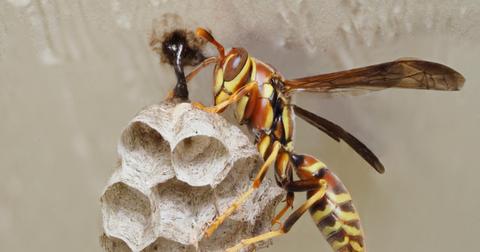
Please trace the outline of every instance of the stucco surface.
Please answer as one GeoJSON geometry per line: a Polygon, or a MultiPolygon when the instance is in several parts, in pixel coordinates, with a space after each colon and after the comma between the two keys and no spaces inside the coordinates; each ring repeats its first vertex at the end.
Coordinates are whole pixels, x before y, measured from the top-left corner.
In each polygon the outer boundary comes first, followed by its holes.
{"type": "MultiPolygon", "coordinates": [[[[407,90],[388,90],[361,95],[332,97],[304,94],[297,96],[298,103],[345,127],[374,150],[386,166],[385,175],[378,175],[345,144],[338,144],[304,122],[297,122],[296,144],[298,151],[317,155],[337,173],[351,191],[364,223],[369,251],[477,251],[477,229],[480,224],[478,192],[480,136],[480,93],[478,63],[480,56],[480,6],[476,0],[446,0],[416,1],[412,0],[272,1],[136,1],[118,0],[96,1],[1,0],[0,8],[0,251],[100,251],[98,238],[101,233],[99,196],[115,166],[117,142],[123,127],[144,106],[160,101],[175,82],[173,71],[167,66],[159,65],[157,56],[147,47],[153,19],[161,18],[167,13],[178,15],[186,27],[206,26],[226,47],[241,46],[260,59],[267,61],[289,78],[341,70],[410,56],[445,63],[465,75],[467,81],[461,92],[435,92],[407,90]]],[[[329,251],[309,216],[304,216],[286,237],[275,239],[274,245],[265,251],[329,251]]],[[[192,99],[211,103],[211,72],[207,71],[191,84],[192,99]]],[[[297,205],[304,197],[298,195],[297,205]]]]}

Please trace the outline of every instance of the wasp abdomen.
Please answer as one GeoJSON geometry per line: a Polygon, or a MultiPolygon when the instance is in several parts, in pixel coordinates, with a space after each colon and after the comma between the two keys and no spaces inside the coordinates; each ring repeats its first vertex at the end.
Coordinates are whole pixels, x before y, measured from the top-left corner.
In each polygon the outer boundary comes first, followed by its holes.
{"type": "MultiPolygon", "coordinates": [[[[360,222],[359,215],[353,204],[351,195],[343,184],[336,175],[332,172],[320,161],[310,156],[298,155],[292,155],[292,159],[295,164],[297,175],[304,180],[314,179],[318,178],[327,182],[326,194],[312,206],[309,210],[312,217],[322,234],[334,250],[340,252],[365,252],[363,233],[360,222]]],[[[319,190],[312,190],[307,193],[307,198],[311,197],[319,190]]]]}
{"type": "MultiPolygon", "coordinates": [[[[317,226],[331,246],[335,251],[356,252],[365,251],[364,247],[363,234],[358,213],[353,204],[351,196],[339,179],[330,171],[326,168],[323,168],[322,174],[327,183],[327,190],[325,196],[309,209],[312,216],[317,226]]],[[[310,197],[315,191],[307,193],[307,197],[310,197]]]]}

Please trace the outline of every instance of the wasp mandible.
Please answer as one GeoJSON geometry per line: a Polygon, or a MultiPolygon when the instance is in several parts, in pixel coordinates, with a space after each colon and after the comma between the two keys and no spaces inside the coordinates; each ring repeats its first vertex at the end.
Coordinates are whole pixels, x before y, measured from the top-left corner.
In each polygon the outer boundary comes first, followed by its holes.
{"type": "Polygon", "coordinates": [[[403,88],[453,91],[461,88],[465,80],[461,74],[443,64],[414,59],[403,59],[349,70],[294,79],[286,79],[271,66],[253,57],[243,48],[233,48],[226,53],[224,48],[206,29],[198,28],[195,34],[215,46],[218,51],[218,56],[206,58],[186,76],[186,82],[190,81],[196,74],[209,65],[214,64],[214,106],[207,107],[199,103],[193,103],[195,107],[208,112],[219,113],[232,104],[236,102],[235,116],[240,124],[246,124],[255,135],[255,143],[264,161],[257,174],[250,188],[235,200],[227,210],[216,218],[205,231],[205,236],[211,236],[222,222],[236,210],[260,185],[270,167],[274,167],[276,183],[287,192],[284,206],[274,218],[271,224],[279,224],[279,228],[252,238],[246,239],[226,251],[235,251],[260,241],[283,235],[289,231],[295,223],[305,212],[309,211],[319,229],[334,251],[351,252],[366,251],[363,231],[358,212],[353,205],[351,195],[340,180],[324,163],[312,156],[295,153],[293,144],[294,118],[296,114],[337,141],[344,141],[350,146],[379,173],[384,173],[384,166],[370,149],[355,137],[334,123],[291,103],[291,96],[297,92],[314,92],[327,93],[352,90],[376,90],[388,88],[403,88]],[[306,192],[307,200],[281,223],[282,218],[293,205],[295,192],[306,192]]]}

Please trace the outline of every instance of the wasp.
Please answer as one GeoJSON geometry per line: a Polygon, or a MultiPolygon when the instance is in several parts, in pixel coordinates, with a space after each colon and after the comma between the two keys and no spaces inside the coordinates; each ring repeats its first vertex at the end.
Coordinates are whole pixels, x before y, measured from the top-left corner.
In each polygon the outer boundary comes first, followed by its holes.
{"type": "MultiPolygon", "coordinates": [[[[278,224],[279,228],[252,238],[245,239],[226,251],[237,251],[254,243],[286,234],[303,214],[309,211],[319,230],[334,251],[349,252],[366,251],[363,230],[358,212],[353,204],[351,195],[338,177],[320,160],[312,156],[295,152],[293,142],[295,114],[337,141],[344,141],[379,173],[384,173],[384,166],[370,149],[355,137],[336,124],[296,105],[291,102],[292,95],[298,92],[310,92],[327,93],[356,90],[377,90],[389,88],[400,88],[453,91],[460,90],[466,79],[459,73],[443,64],[414,59],[403,59],[349,70],[294,79],[287,79],[268,64],[250,55],[246,49],[239,47],[231,48],[228,52],[206,29],[198,28],[195,34],[215,46],[218,51],[218,56],[204,58],[186,77],[184,83],[188,82],[203,69],[214,63],[214,106],[209,107],[197,102],[192,103],[196,108],[213,113],[220,113],[232,104],[236,104],[234,114],[240,124],[246,124],[255,136],[255,144],[264,161],[249,189],[237,198],[225,212],[215,218],[206,229],[204,234],[208,237],[212,235],[222,222],[238,209],[245,201],[261,184],[269,168],[274,167],[276,184],[286,191],[285,205],[272,220],[272,224],[278,224]],[[293,207],[294,197],[296,192],[305,192],[307,200],[282,221],[282,217],[293,207]]],[[[176,92],[170,92],[170,98],[176,92]]]]}

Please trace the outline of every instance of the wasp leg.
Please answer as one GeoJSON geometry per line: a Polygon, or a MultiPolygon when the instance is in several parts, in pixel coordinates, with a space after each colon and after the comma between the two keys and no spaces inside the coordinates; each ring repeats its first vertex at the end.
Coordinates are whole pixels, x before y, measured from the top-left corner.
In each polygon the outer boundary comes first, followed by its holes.
{"type": "Polygon", "coordinates": [[[286,183],[283,187],[286,191],[291,192],[304,192],[316,190],[318,189],[319,182],[319,178],[313,177],[313,178],[302,180],[293,181],[286,183]]]}
{"type": "Polygon", "coordinates": [[[209,65],[218,61],[218,57],[210,57],[206,59],[205,59],[190,72],[186,77],[187,83],[192,79],[203,69],[209,65]]]}
{"type": "Polygon", "coordinates": [[[252,186],[248,190],[238,197],[224,213],[216,218],[210,225],[205,232],[205,237],[210,237],[215,231],[229,216],[233,214],[236,209],[243,204],[254,191],[259,187],[265,176],[267,171],[270,166],[276,159],[281,146],[280,142],[276,141],[273,145],[273,148],[271,153],[259,170],[253,182],[252,186]]]}
{"type": "Polygon", "coordinates": [[[276,215],[272,221],[272,225],[277,223],[281,223],[279,221],[287,211],[289,207],[293,207],[294,192],[302,192],[314,190],[317,190],[319,181],[317,178],[314,178],[312,179],[293,181],[286,182],[282,187],[289,193],[287,193],[286,202],[286,206],[276,215]],[[289,200],[291,200],[290,204],[289,200]]]}
{"type": "Polygon", "coordinates": [[[301,216],[312,206],[317,202],[323,198],[326,192],[327,183],[324,179],[320,179],[315,182],[316,185],[311,184],[311,186],[316,186],[317,192],[311,197],[289,216],[278,230],[268,232],[252,238],[245,239],[233,247],[226,250],[227,252],[231,252],[238,251],[243,248],[251,244],[252,244],[286,234],[301,216]]]}
{"type": "Polygon", "coordinates": [[[288,210],[289,209],[293,207],[294,197],[294,193],[292,192],[288,192],[285,201],[285,205],[273,219],[271,222],[272,225],[279,224],[281,224],[281,222],[279,221],[285,214],[288,210]]]}
{"type": "Polygon", "coordinates": [[[212,107],[207,107],[202,104],[197,102],[193,102],[192,105],[197,108],[207,112],[214,113],[218,113],[220,112],[229,105],[239,100],[257,86],[257,81],[253,81],[248,83],[236,91],[226,100],[212,107]]]}

